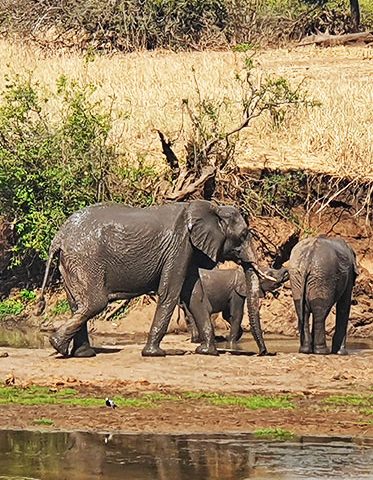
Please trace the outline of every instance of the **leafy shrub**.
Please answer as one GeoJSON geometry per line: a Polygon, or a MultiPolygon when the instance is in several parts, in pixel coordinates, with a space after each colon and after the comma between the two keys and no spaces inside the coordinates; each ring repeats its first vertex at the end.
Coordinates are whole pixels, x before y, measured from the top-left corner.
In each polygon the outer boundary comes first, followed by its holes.
{"type": "Polygon", "coordinates": [[[36,298],[36,294],[35,292],[31,290],[31,291],[27,289],[24,289],[20,291],[20,295],[21,299],[25,302],[29,302],[34,300],[36,298]]]}
{"type": "Polygon", "coordinates": [[[57,301],[56,305],[52,308],[52,314],[57,315],[61,315],[69,312],[70,311],[70,307],[68,302],[66,299],[62,299],[62,300],[57,301]]]}
{"type": "Polygon", "coordinates": [[[46,259],[50,242],[58,226],[62,223],[66,216],[88,204],[106,199],[108,195],[107,177],[116,154],[107,141],[112,122],[111,111],[103,111],[100,104],[92,99],[95,88],[92,84],[82,85],[68,81],[66,77],[59,78],[56,92],[47,96],[42,93],[43,89],[29,77],[16,76],[8,80],[0,106],[0,210],[15,223],[16,242],[13,248],[13,265],[18,264],[28,256],[37,255],[46,259]],[[46,112],[46,105],[56,95],[62,98],[62,111],[60,117],[54,123],[46,112]]]}
{"type": "Polygon", "coordinates": [[[2,318],[8,316],[14,316],[19,315],[23,312],[24,308],[24,307],[23,303],[19,300],[11,299],[7,299],[0,302],[0,318],[2,318]]]}

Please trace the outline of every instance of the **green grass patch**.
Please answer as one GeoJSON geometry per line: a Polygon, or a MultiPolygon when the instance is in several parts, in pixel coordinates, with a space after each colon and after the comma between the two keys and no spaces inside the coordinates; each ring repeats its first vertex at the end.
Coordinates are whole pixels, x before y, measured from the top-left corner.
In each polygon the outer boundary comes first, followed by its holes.
{"type": "MultiPolygon", "coordinates": [[[[177,402],[190,400],[207,402],[213,405],[220,406],[239,406],[253,410],[262,409],[287,409],[294,408],[294,405],[289,397],[285,396],[260,396],[256,395],[248,396],[239,396],[225,395],[214,393],[205,393],[191,392],[180,394],[167,394],[155,392],[133,397],[115,396],[111,397],[118,407],[147,408],[155,407],[159,405],[163,402],[177,402]]],[[[100,407],[105,406],[105,399],[101,397],[84,396],[72,388],[64,388],[59,390],[51,389],[47,387],[35,386],[25,388],[4,386],[0,388],[0,404],[33,405],[67,405],[85,407],[100,407]]]]}
{"type": "Polygon", "coordinates": [[[184,398],[197,400],[201,399],[205,399],[211,404],[219,406],[241,406],[252,410],[265,409],[291,409],[295,407],[289,396],[264,396],[260,395],[240,396],[226,395],[214,393],[207,393],[189,392],[183,395],[184,398]]]}
{"type": "Polygon", "coordinates": [[[20,300],[10,299],[6,299],[0,302],[0,318],[2,318],[8,316],[13,316],[18,315],[22,313],[24,309],[24,305],[23,304],[20,300]]]}
{"type": "Polygon", "coordinates": [[[61,315],[70,312],[70,307],[68,301],[65,299],[61,299],[63,300],[58,300],[55,306],[51,309],[51,313],[54,315],[61,315]]]}
{"type": "MultiPolygon", "coordinates": [[[[33,405],[66,405],[86,407],[96,407],[105,406],[105,398],[81,396],[75,389],[67,388],[56,391],[52,391],[48,387],[32,386],[27,388],[11,387],[0,387],[0,404],[33,405]]],[[[148,394],[133,398],[118,396],[111,397],[118,407],[149,408],[154,406],[163,401],[177,400],[180,397],[169,395],[165,395],[158,393],[148,394]]]]}
{"type": "Polygon", "coordinates": [[[329,404],[327,405],[342,406],[365,407],[373,407],[373,395],[333,395],[335,396],[330,396],[324,399],[324,403],[329,404]]]}
{"type": "Polygon", "coordinates": [[[285,441],[286,440],[292,439],[295,435],[293,433],[283,428],[279,427],[269,427],[265,428],[261,428],[254,431],[254,435],[257,437],[262,438],[267,438],[285,441]]]}
{"type": "Polygon", "coordinates": [[[54,423],[54,421],[50,419],[46,418],[41,418],[39,419],[34,419],[33,422],[36,425],[53,425],[54,423]]]}

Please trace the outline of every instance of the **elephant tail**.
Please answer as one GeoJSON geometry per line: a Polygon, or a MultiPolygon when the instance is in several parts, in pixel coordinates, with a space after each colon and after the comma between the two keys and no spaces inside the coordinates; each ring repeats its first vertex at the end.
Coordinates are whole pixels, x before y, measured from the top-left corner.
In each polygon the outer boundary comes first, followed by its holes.
{"type": "Polygon", "coordinates": [[[52,241],[50,248],[44,276],[40,294],[38,298],[34,313],[37,317],[42,314],[45,308],[46,304],[44,296],[45,290],[49,275],[50,267],[53,259],[56,253],[60,251],[61,245],[60,239],[57,235],[52,241]]]}
{"type": "Polygon", "coordinates": [[[311,271],[311,264],[312,252],[310,252],[306,261],[304,274],[302,279],[301,292],[301,319],[299,319],[300,326],[300,325],[304,325],[305,313],[306,309],[307,297],[307,287],[308,281],[311,271]]]}

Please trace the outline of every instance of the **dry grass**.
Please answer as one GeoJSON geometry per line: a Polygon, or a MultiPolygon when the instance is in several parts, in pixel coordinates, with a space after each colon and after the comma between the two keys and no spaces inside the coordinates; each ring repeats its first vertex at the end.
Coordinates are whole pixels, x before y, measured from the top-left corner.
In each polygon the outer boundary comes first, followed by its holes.
{"type": "MultiPolygon", "coordinates": [[[[300,110],[287,119],[280,129],[272,129],[265,118],[261,118],[242,134],[237,148],[237,160],[240,165],[299,167],[328,173],[373,179],[373,49],[360,47],[341,47],[317,50],[313,47],[299,49],[266,50],[257,56],[263,72],[286,76],[295,82],[305,78],[305,85],[313,98],[321,101],[321,107],[300,110]]],[[[154,129],[158,128],[174,138],[179,134],[182,123],[181,102],[183,98],[196,99],[196,92],[193,68],[203,96],[220,99],[225,97],[238,100],[239,90],[234,75],[244,55],[226,52],[180,53],[159,52],[96,57],[94,62],[86,62],[82,55],[71,53],[46,56],[41,52],[1,41],[0,46],[0,59],[3,73],[33,71],[35,79],[53,90],[58,76],[63,73],[71,77],[100,84],[98,95],[109,103],[111,97],[115,96],[115,109],[131,113],[128,119],[118,119],[115,128],[116,134],[123,134],[123,147],[133,158],[140,157],[153,161],[162,157],[158,138],[154,129]]],[[[223,121],[228,125],[235,125],[240,114],[237,110],[223,113],[223,121]]],[[[182,154],[183,137],[181,135],[178,150],[182,154]]],[[[1,90],[5,79],[1,76],[0,85],[1,90]]]]}

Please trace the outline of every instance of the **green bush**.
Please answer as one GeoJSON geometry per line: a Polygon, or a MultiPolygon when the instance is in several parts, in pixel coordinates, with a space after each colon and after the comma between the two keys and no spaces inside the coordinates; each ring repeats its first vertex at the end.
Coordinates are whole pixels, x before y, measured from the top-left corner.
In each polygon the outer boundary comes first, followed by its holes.
{"type": "Polygon", "coordinates": [[[8,316],[14,316],[19,315],[23,312],[24,308],[24,307],[23,303],[19,300],[11,299],[7,299],[0,302],[0,318],[2,318],[8,316]]]}
{"type": "Polygon", "coordinates": [[[56,230],[68,215],[88,204],[108,198],[108,189],[107,178],[116,156],[114,149],[107,142],[112,123],[111,111],[104,111],[99,103],[93,100],[94,86],[90,84],[84,85],[68,81],[65,76],[60,78],[55,93],[45,95],[41,86],[33,82],[31,76],[25,77],[17,75],[7,81],[7,85],[1,97],[0,110],[0,211],[15,223],[16,242],[13,248],[13,265],[18,264],[27,256],[36,255],[46,259],[50,242],[56,230]],[[53,122],[49,116],[46,109],[47,103],[53,99],[54,94],[62,98],[62,110],[60,116],[53,122]]]}

